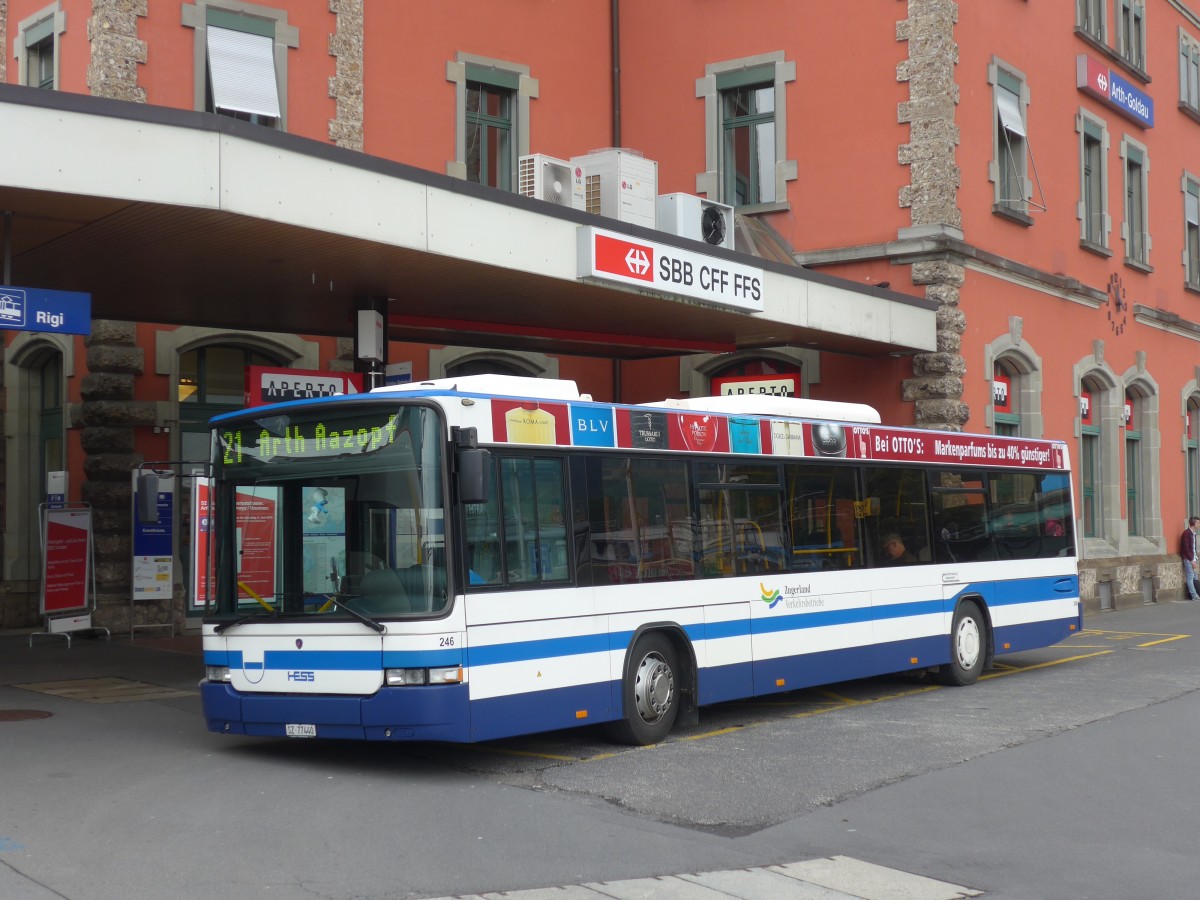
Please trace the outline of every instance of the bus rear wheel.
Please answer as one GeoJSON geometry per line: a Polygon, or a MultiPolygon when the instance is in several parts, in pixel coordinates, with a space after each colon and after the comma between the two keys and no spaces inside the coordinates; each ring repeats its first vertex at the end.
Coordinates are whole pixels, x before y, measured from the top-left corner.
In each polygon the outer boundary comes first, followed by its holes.
{"type": "Polygon", "coordinates": [[[978,604],[972,601],[966,601],[958,605],[954,615],[950,638],[951,659],[949,664],[941,666],[938,673],[938,681],[949,686],[964,686],[975,683],[982,673],[987,653],[987,626],[978,604]]]}
{"type": "Polygon", "coordinates": [[[633,648],[623,688],[624,719],[609,725],[609,737],[618,742],[633,745],[647,745],[657,743],[666,738],[674,724],[679,710],[679,684],[677,655],[671,641],[661,634],[650,634],[639,639],[633,648]]]}

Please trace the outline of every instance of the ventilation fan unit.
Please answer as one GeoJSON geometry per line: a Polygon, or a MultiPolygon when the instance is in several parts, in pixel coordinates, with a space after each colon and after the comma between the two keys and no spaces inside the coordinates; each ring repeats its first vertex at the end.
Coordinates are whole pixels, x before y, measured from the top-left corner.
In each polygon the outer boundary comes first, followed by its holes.
{"type": "Polygon", "coordinates": [[[645,159],[640,152],[626,148],[607,148],[571,158],[571,164],[576,177],[576,195],[582,198],[579,208],[627,223],[655,228],[658,162],[645,159]]]}
{"type": "Polygon", "coordinates": [[[734,209],[730,206],[714,202],[697,196],[681,193],[659,195],[657,199],[658,229],[683,237],[731,250],[734,250],[734,209]]]}
{"type": "Polygon", "coordinates": [[[566,161],[541,154],[534,154],[519,157],[518,168],[518,193],[524,196],[536,198],[559,206],[570,207],[574,205],[574,193],[572,185],[572,164],[566,161]]]}

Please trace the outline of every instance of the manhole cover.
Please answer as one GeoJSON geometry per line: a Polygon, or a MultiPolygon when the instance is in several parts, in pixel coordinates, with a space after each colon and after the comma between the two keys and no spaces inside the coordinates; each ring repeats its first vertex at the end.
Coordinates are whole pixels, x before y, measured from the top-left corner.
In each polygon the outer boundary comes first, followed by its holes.
{"type": "Polygon", "coordinates": [[[49,711],[28,709],[15,709],[11,710],[0,710],[0,722],[29,720],[47,718],[53,714],[49,711]]]}

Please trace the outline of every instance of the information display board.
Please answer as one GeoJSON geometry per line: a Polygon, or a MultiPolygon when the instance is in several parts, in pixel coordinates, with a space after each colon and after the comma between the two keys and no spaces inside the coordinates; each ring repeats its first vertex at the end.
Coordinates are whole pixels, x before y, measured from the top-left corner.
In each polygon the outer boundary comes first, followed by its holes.
{"type": "Polygon", "coordinates": [[[57,616],[86,611],[90,604],[89,587],[91,581],[92,529],[91,509],[47,508],[43,510],[43,573],[39,612],[44,616],[57,616]]]}

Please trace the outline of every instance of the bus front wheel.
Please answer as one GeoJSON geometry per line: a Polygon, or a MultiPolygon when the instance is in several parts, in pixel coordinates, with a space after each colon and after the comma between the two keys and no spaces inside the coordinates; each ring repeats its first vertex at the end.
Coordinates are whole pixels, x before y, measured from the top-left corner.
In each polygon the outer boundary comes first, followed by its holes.
{"type": "Polygon", "coordinates": [[[938,680],[945,685],[963,686],[975,683],[979,678],[984,666],[987,648],[987,626],[979,606],[974,601],[966,601],[958,605],[954,615],[950,638],[951,659],[949,664],[939,667],[938,680]]]}
{"type": "Polygon", "coordinates": [[[631,662],[622,688],[623,694],[624,718],[610,725],[609,736],[617,742],[634,745],[650,745],[664,740],[675,723],[679,707],[679,684],[677,654],[669,639],[660,634],[649,634],[638,640],[631,653],[631,662]]]}

